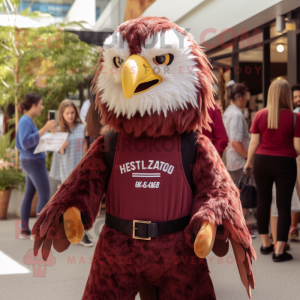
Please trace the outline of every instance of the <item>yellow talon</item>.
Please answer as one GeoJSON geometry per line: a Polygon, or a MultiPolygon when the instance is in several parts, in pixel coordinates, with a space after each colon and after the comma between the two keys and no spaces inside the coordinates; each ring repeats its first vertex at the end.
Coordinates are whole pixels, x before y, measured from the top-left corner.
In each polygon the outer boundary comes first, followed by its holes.
{"type": "Polygon", "coordinates": [[[205,258],[211,251],[213,247],[216,234],[216,230],[217,226],[208,222],[203,222],[203,223],[196,237],[194,245],[194,250],[196,255],[200,258],[205,258]]]}
{"type": "Polygon", "coordinates": [[[63,214],[64,222],[64,228],[66,235],[68,239],[72,244],[76,244],[80,242],[82,240],[84,233],[84,227],[81,220],[81,214],[79,210],[75,207],[71,207],[63,214]]]}

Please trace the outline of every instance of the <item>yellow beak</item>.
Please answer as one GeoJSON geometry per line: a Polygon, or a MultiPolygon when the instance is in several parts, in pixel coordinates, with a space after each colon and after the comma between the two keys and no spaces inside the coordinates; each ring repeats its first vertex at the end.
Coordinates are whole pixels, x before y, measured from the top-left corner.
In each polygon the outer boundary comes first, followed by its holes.
{"type": "Polygon", "coordinates": [[[121,76],[122,82],[122,86],[124,94],[126,98],[131,98],[133,95],[143,93],[147,91],[160,83],[162,79],[159,75],[155,74],[153,70],[147,60],[139,55],[133,54],[126,60],[123,66],[122,77],[121,76]]]}

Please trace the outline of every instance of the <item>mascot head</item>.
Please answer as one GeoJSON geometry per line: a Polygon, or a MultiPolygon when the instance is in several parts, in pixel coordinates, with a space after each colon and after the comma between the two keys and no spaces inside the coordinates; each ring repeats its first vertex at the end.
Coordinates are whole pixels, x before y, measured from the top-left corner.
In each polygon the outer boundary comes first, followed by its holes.
{"type": "Polygon", "coordinates": [[[120,132],[124,131],[137,137],[143,135],[155,137],[162,136],[169,136],[175,133],[181,133],[203,128],[210,129],[208,122],[211,122],[207,112],[208,107],[213,107],[214,100],[213,95],[213,85],[214,77],[209,63],[206,56],[191,34],[187,34],[185,30],[163,17],[141,17],[123,23],[116,29],[114,33],[105,40],[98,64],[98,68],[94,81],[94,90],[97,95],[96,100],[97,106],[101,111],[103,123],[109,125],[116,131],[120,132]]]}

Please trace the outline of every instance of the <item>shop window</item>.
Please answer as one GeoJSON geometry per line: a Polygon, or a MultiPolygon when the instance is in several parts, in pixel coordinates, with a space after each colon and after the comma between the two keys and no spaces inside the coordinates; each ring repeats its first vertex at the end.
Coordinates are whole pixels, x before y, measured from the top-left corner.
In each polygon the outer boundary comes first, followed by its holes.
{"type": "Polygon", "coordinates": [[[271,81],[278,79],[287,79],[287,51],[288,53],[287,37],[285,36],[286,37],[281,37],[270,44],[270,53],[271,67],[270,65],[271,71],[271,81]]]}
{"type": "Polygon", "coordinates": [[[246,109],[244,109],[244,114],[249,127],[249,129],[251,125],[256,112],[263,108],[262,93],[262,69],[263,55],[263,51],[262,47],[261,47],[239,53],[239,69],[236,69],[235,72],[239,71],[239,81],[244,84],[245,84],[248,89],[248,96],[247,94],[248,101],[246,109]]]}
{"type": "Polygon", "coordinates": [[[239,61],[242,62],[262,62],[263,57],[263,53],[262,48],[257,48],[255,49],[242,52],[239,53],[239,61]]]}
{"type": "Polygon", "coordinates": [[[263,53],[262,48],[257,48],[255,49],[239,53],[239,68],[235,68],[235,73],[239,74],[239,78],[240,82],[244,82],[252,96],[254,95],[262,93],[262,69],[263,53]]]}
{"type": "Polygon", "coordinates": [[[230,67],[232,62],[232,60],[231,56],[221,59],[215,60],[213,60],[213,64],[216,66],[222,66],[226,67],[226,66],[230,67]]]}

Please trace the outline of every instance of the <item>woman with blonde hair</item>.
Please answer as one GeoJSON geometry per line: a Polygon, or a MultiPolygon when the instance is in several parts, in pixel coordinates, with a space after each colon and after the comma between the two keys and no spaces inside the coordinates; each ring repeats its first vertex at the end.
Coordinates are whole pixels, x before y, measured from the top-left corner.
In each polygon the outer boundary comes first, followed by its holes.
{"type": "Polygon", "coordinates": [[[284,250],[288,237],[291,220],[291,201],[297,174],[296,162],[295,158],[300,154],[300,114],[296,114],[295,121],[294,118],[291,91],[289,84],[286,80],[277,80],[272,83],[269,89],[267,103],[267,107],[257,112],[253,121],[250,131],[252,134],[248,154],[248,158],[244,169],[253,168],[258,194],[257,221],[258,229],[263,244],[260,250],[262,254],[268,254],[274,251],[274,246],[271,242],[268,234],[270,217],[270,210],[272,199],[272,188],[274,181],[276,186],[278,215],[277,236],[277,246],[273,254],[272,258],[274,262],[279,262],[291,260],[292,256],[284,250]]]}
{"type": "MultiPolygon", "coordinates": [[[[54,153],[50,172],[49,176],[63,183],[68,177],[78,164],[82,158],[84,154],[84,138],[85,126],[82,122],[80,118],[78,110],[73,101],[67,99],[62,101],[59,107],[59,115],[58,120],[59,126],[57,129],[57,131],[69,133],[67,139],[58,153],[54,153]]],[[[82,241],[79,244],[86,246],[93,246],[93,243],[89,240],[87,235],[85,234],[82,241]]]]}

